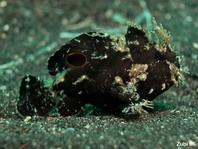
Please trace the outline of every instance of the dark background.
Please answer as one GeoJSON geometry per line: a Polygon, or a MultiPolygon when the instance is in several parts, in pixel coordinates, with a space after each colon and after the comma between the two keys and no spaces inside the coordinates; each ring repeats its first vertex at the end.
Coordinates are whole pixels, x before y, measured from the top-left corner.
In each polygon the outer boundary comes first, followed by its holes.
{"type": "MultiPolygon", "coordinates": [[[[57,1],[43,0],[10,0],[4,1],[0,0],[0,5],[0,110],[0,148],[87,148],[85,149],[95,148],[176,148],[177,142],[195,144],[198,148],[198,75],[197,71],[198,67],[198,0],[150,0],[146,1],[124,0],[61,0],[57,1]],[[122,33],[126,32],[123,28],[125,20],[131,21],[138,20],[143,12],[148,13],[155,18],[158,23],[162,23],[164,28],[171,32],[171,38],[176,50],[182,58],[182,62],[184,70],[189,70],[190,74],[185,74],[186,82],[178,87],[173,87],[154,101],[155,105],[155,113],[144,114],[138,117],[132,117],[128,118],[111,115],[90,115],[86,117],[77,117],[73,116],[64,118],[62,117],[33,117],[29,119],[18,116],[15,108],[21,79],[26,74],[31,74],[46,79],[52,79],[48,73],[47,68],[47,61],[50,56],[64,44],[79,33],[96,30],[100,28],[110,33],[114,33],[118,32],[122,33]]],[[[149,16],[145,16],[139,23],[145,26],[149,16]]]]}

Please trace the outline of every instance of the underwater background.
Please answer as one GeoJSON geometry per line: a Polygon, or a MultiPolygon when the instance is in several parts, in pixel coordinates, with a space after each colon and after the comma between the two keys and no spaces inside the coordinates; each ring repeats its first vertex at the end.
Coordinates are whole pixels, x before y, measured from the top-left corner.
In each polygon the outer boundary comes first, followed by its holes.
{"type": "Polygon", "coordinates": [[[138,1],[132,0],[80,0],[76,1],[68,0],[53,1],[47,0],[21,1],[7,0],[0,0],[0,7],[0,81],[0,148],[20,148],[24,149],[29,148],[84,148],[88,149],[97,148],[163,148],[167,149],[181,147],[185,146],[189,148],[198,147],[198,131],[197,127],[198,119],[198,23],[198,2],[195,0],[163,0],[142,0],[138,1]],[[91,31],[103,31],[109,34],[126,33],[125,21],[133,21],[143,26],[147,26],[151,24],[152,17],[166,29],[171,33],[171,41],[181,59],[182,66],[185,71],[185,81],[182,85],[172,87],[154,100],[154,111],[150,113],[128,117],[121,115],[113,115],[102,113],[93,107],[87,106],[81,117],[71,116],[65,118],[56,116],[42,117],[23,117],[18,114],[16,110],[16,105],[19,95],[19,89],[21,80],[25,74],[31,74],[47,80],[51,78],[47,70],[47,62],[49,57],[64,44],[81,33],[91,31]]]}

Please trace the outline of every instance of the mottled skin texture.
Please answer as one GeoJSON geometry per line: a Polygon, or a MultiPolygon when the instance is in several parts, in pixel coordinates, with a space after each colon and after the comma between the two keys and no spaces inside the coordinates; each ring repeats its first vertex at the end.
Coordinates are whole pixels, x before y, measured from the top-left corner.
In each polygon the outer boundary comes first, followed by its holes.
{"type": "Polygon", "coordinates": [[[147,37],[145,32],[139,27],[132,25],[128,27],[129,28],[125,37],[107,35],[103,33],[91,32],[83,34],[73,39],[65,45],[51,57],[48,62],[48,67],[50,75],[57,76],[50,89],[45,88],[43,83],[32,76],[27,76],[22,81],[20,92],[20,96],[18,104],[18,111],[23,115],[47,115],[51,108],[55,105],[58,109],[58,112],[63,116],[71,115],[79,112],[84,105],[84,104],[89,103],[101,108],[109,112],[117,112],[132,113],[136,112],[141,113],[152,107],[152,100],[165,91],[178,81],[180,73],[178,59],[168,43],[164,45],[157,45],[148,38],[147,37]],[[42,91],[42,95],[31,96],[31,94],[42,91]],[[55,98],[60,98],[65,95],[59,102],[55,102],[55,98]],[[27,88],[28,83],[31,87],[27,88]]]}

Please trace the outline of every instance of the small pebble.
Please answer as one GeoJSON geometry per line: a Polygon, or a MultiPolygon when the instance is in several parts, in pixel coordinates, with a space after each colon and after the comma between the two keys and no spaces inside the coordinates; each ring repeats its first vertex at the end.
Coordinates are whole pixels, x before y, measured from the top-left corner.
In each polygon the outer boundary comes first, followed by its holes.
{"type": "Polygon", "coordinates": [[[75,129],[73,128],[67,128],[66,131],[75,131],[75,129]]]}
{"type": "Polygon", "coordinates": [[[195,49],[198,49],[198,43],[195,43],[194,41],[193,46],[195,49]]]}
{"type": "Polygon", "coordinates": [[[7,24],[3,26],[3,30],[6,31],[8,31],[10,27],[8,24],[7,24]]]}
{"type": "Polygon", "coordinates": [[[7,1],[1,1],[0,4],[1,9],[2,8],[7,6],[7,1]]]}
{"type": "Polygon", "coordinates": [[[24,122],[29,122],[27,121],[31,120],[31,116],[27,116],[24,120],[24,122]]]}
{"type": "Polygon", "coordinates": [[[7,38],[7,34],[3,33],[0,35],[1,40],[2,39],[6,39],[7,38]]]}
{"type": "Polygon", "coordinates": [[[8,88],[5,86],[0,86],[0,90],[6,90],[8,88]]]}

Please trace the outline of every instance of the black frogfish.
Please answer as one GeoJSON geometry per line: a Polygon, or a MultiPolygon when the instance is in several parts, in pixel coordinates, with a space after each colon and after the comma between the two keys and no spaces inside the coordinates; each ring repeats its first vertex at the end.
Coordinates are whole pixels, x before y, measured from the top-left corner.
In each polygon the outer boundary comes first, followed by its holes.
{"type": "Polygon", "coordinates": [[[169,89],[172,85],[176,84],[182,79],[180,66],[178,57],[171,46],[168,33],[160,26],[156,25],[153,25],[149,28],[145,29],[133,23],[129,23],[126,35],[109,35],[105,33],[93,32],[84,33],[71,40],[63,46],[50,57],[48,61],[48,66],[49,74],[56,77],[51,84],[46,85],[45,81],[39,79],[31,75],[27,75],[23,78],[21,83],[19,100],[17,104],[17,109],[20,114],[25,116],[30,115],[36,115],[47,116],[52,108],[56,107],[59,114],[65,116],[76,114],[80,112],[84,105],[88,103],[109,112],[138,113],[143,113],[148,111],[153,108],[152,100],[159,95],[169,89]]]}

